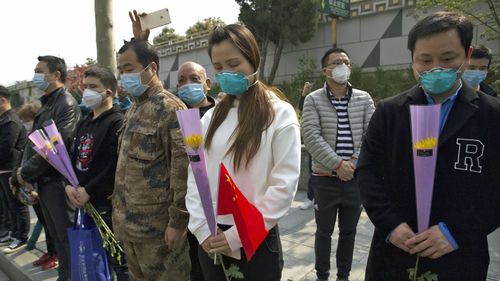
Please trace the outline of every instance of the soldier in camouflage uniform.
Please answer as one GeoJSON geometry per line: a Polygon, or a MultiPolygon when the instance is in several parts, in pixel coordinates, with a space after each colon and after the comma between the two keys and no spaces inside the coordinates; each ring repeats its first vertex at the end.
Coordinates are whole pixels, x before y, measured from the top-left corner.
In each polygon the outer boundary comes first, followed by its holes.
{"type": "Polygon", "coordinates": [[[116,236],[123,241],[132,280],[163,280],[181,281],[189,279],[190,264],[186,236],[188,217],[185,202],[188,160],[185,151],[181,133],[174,111],[186,108],[180,100],[163,88],[157,75],[159,63],[158,55],[150,44],[141,40],[134,40],[125,44],[119,51],[118,64],[123,86],[134,98],[133,106],[127,111],[119,140],[119,153],[113,197],[113,225],[116,236]]]}

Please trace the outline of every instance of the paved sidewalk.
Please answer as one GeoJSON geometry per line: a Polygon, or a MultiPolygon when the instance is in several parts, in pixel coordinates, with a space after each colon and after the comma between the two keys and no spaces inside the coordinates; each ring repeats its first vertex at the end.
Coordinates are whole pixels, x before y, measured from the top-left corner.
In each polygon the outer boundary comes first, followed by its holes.
{"type": "MultiPolygon", "coordinates": [[[[285,263],[282,281],[312,281],[316,280],[314,268],[314,235],[316,228],[313,209],[300,211],[299,207],[306,195],[304,190],[299,190],[288,214],[279,223],[285,263]]],[[[12,280],[48,280],[53,281],[57,279],[57,270],[42,271],[39,267],[34,267],[30,264],[42,255],[41,251],[45,249],[45,239],[43,231],[37,244],[37,249],[30,251],[23,250],[7,255],[0,253],[0,269],[12,280]]],[[[353,264],[350,279],[352,281],[363,281],[365,269],[373,227],[365,212],[362,212],[358,227],[354,252],[353,264]]],[[[488,281],[500,281],[500,229],[490,235],[489,239],[490,245],[490,263],[488,281]]],[[[335,280],[336,267],[335,262],[335,251],[337,243],[338,229],[335,230],[332,243],[331,274],[331,280],[335,280]]],[[[32,229],[36,220],[36,216],[31,210],[32,220],[32,229]]],[[[0,281],[5,280],[0,277],[0,281]]]]}
{"type": "MultiPolygon", "coordinates": [[[[280,231],[284,254],[285,266],[283,272],[282,281],[315,281],[316,277],[314,267],[314,236],[316,228],[313,209],[305,210],[298,209],[306,195],[305,191],[299,190],[288,214],[280,222],[280,231]]],[[[366,213],[363,210],[358,225],[353,258],[353,264],[349,281],[363,281],[371,239],[374,228],[366,213]]],[[[490,264],[489,268],[488,281],[500,281],[500,229],[498,229],[489,236],[490,256],[490,264]]],[[[336,276],[335,251],[337,245],[338,233],[338,228],[335,227],[332,243],[331,266],[331,271],[330,280],[335,280],[336,276]]]]}

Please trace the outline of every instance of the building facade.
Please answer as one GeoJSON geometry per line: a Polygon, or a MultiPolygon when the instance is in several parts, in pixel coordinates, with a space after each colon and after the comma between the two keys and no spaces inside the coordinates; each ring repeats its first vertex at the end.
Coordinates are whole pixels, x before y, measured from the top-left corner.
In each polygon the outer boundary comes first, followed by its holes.
{"type": "MultiPolygon", "coordinates": [[[[351,19],[340,19],[337,24],[337,46],[346,50],[350,55],[355,65],[360,67],[365,71],[372,71],[378,68],[389,69],[400,69],[407,68],[411,62],[411,55],[407,47],[407,36],[412,26],[418,21],[414,8],[415,0],[351,0],[351,19]]],[[[177,72],[179,65],[187,61],[194,61],[206,67],[209,78],[214,78],[214,72],[207,52],[208,40],[208,32],[182,41],[168,43],[157,46],[160,56],[160,78],[164,81],[166,88],[174,89],[177,83],[177,72]]],[[[290,81],[298,71],[301,58],[309,58],[316,61],[318,72],[320,71],[320,59],[325,51],[332,46],[332,27],[330,18],[324,18],[313,38],[308,42],[294,46],[289,44],[284,47],[279,67],[276,75],[275,82],[290,81]]],[[[484,30],[479,26],[475,26],[473,44],[483,44],[492,49],[495,56],[500,54],[500,41],[486,41],[478,35],[484,30]]],[[[269,47],[265,75],[269,73],[273,56],[273,46],[269,47]]]]}

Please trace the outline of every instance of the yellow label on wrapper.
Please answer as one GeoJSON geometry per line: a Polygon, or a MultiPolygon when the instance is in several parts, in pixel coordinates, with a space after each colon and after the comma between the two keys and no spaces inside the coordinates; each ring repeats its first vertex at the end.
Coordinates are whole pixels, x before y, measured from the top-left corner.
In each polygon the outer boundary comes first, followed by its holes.
{"type": "Polygon", "coordinates": [[[417,149],[432,149],[436,147],[437,143],[437,138],[433,137],[429,137],[422,140],[418,141],[414,144],[414,148],[417,149]]]}

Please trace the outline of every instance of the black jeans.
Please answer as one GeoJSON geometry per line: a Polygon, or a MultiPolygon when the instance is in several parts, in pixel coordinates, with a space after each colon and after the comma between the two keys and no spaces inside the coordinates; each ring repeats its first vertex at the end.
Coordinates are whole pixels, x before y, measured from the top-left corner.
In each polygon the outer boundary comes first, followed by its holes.
{"type": "Polygon", "coordinates": [[[348,278],[351,269],[357,224],[361,213],[361,205],[360,201],[359,190],[356,179],[346,182],[342,182],[336,177],[325,177],[311,176],[311,182],[314,186],[315,196],[317,207],[315,214],[317,229],[315,237],[315,267],[318,278],[324,279],[328,279],[330,268],[331,240],[336,220],[338,214],[339,237],[336,254],[337,274],[337,278],[348,278]]]}
{"type": "MultiPolygon", "coordinates": [[[[311,183],[311,176],[308,181],[307,194],[307,198],[312,201],[314,198],[314,191],[313,186],[311,183]]],[[[310,175],[312,172],[312,157],[308,152],[308,160],[309,158],[308,164],[310,175]]]]}
{"type": "MultiPolygon", "coordinates": [[[[9,232],[12,228],[10,218],[8,212],[8,207],[4,199],[5,196],[4,196],[2,191],[3,187],[0,190],[0,237],[3,237],[9,234],[9,232]]],[[[6,175],[4,174],[0,174],[0,176],[6,175]]],[[[5,174],[10,176],[10,173],[5,174]]]]}
{"type": "MultiPolygon", "coordinates": [[[[111,274],[111,281],[115,275],[117,281],[126,281],[130,280],[129,274],[125,252],[121,252],[121,265],[116,256],[111,256],[110,252],[106,250],[106,252],[109,263],[111,274]]],[[[112,224],[112,206],[93,206],[98,212],[111,231],[113,231],[112,224]]],[[[85,214],[84,221],[87,226],[95,226],[95,223],[90,215],[85,214]]],[[[124,245],[120,244],[120,245],[124,251],[124,245]]]]}
{"type": "Polygon", "coordinates": [[[48,230],[47,224],[41,208],[41,204],[37,203],[32,206],[38,218],[38,220],[43,227],[45,235],[46,242],[47,254],[51,256],[56,255],[57,255],[56,252],[53,238],[48,230]]]}
{"type": "Polygon", "coordinates": [[[70,280],[70,257],[69,244],[67,234],[67,228],[71,227],[74,213],[74,210],[71,203],[67,200],[64,188],[64,184],[62,180],[50,180],[46,181],[38,181],[39,202],[49,233],[53,238],[57,256],[59,261],[58,273],[58,277],[57,281],[66,281],[70,280]]]}
{"type": "MultiPolygon", "coordinates": [[[[284,263],[283,260],[281,243],[279,233],[278,226],[276,226],[270,230],[266,238],[258,248],[255,254],[252,258],[250,262],[246,262],[246,257],[243,250],[241,252],[241,260],[234,259],[223,255],[224,264],[227,268],[233,264],[239,267],[240,271],[244,275],[244,279],[239,279],[237,280],[252,281],[280,281],[284,263]]],[[[221,265],[214,265],[214,261],[199,245],[198,250],[198,254],[203,273],[206,281],[219,281],[226,280],[222,269],[221,265]]],[[[224,230],[228,228],[220,225],[218,226],[224,230]]]]}
{"type": "Polygon", "coordinates": [[[10,223],[11,237],[16,238],[22,241],[27,241],[30,228],[30,218],[28,206],[21,203],[12,193],[9,184],[9,178],[11,175],[11,173],[4,173],[0,175],[0,191],[1,193],[0,198],[2,202],[2,206],[5,206],[6,208],[2,210],[3,215],[6,215],[10,223]]]}
{"type": "Polygon", "coordinates": [[[198,246],[199,244],[197,239],[188,229],[187,234],[187,238],[189,245],[189,254],[191,262],[191,264],[190,281],[205,281],[205,280],[199,260],[198,255],[198,246]]]}

